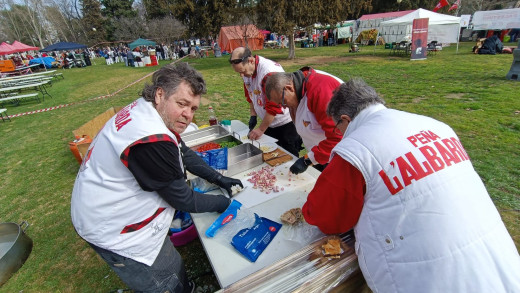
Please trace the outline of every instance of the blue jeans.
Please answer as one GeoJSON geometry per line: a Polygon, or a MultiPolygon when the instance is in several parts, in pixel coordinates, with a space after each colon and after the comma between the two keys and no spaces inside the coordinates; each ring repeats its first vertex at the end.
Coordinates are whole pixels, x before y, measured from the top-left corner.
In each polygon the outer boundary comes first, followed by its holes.
{"type": "Polygon", "coordinates": [[[136,292],[159,292],[182,293],[190,290],[183,261],[180,255],[177,251],[168,237],[165,237],[163,245],[154,263],[150,266],[144,264],[117,254],[89,243],[92,247],[120,278],[124,283],[136,292]]]}

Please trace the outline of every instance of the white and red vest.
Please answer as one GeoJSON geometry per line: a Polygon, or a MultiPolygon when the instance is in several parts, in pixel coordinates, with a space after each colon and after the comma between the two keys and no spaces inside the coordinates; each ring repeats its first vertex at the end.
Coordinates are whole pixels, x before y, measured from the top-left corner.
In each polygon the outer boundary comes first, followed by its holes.
{"type": "MultiPolygon", "coordinates": [[[[256,56],[256,70],[252,77],[243,77],[244,87],[248,97],[248,101],[253,104],[255,111],[260,118],[264,119],[266,112],[266,107],[267,99],[262,86],[262,80],[264,79],[265,75],[271,72],[284,72],[284,71],[281,65],[270,60],[260,56],[256,56]]],[[[273,128],[284,125],[292,121],[290,116],[289,109],[280,108],[284,113],[274,115],[274,119],[269,127],[273,128]]]]}
{"type": "Polygon", "coordinates": [[[334,123],[326,114],[326,109],[334,91],[343,81],[335,76],[319,70],[310,69],[305,78],[303,85],[303,96],[298,105],[295,115],[294,123],[297,131],[303,141],[308,156],[314,164],[326,164],[330,155],[330,151],[341,138],[333,133],[333,128],[330,127],[328,135],[331,138],[327,142],[327,135],[323,127],[327,122],[333,127],[334,123]],[[316,117],[317,110],[323,115],[321,120],[316,117]],[[321,148],[316,147],[323,141],[321,148]]]}
{"type": "MultiPolygon", "coordinates": [[[[128,150],[131,146],[141,143],[150,143],[156,141],[171,141],[178,145],[177,137],[168,129],[152,104],[140,98],[120,111],[108,121],[93,141],[84,159],[77,176],[72,194],[71,207],[71,215],[73,224],[78,234],[87,241],[97,246],[148,265],[152,265],[161,248],[173,218],[175,210],[155,192],[148,192],[143,190],[127,167],[128,150]]],[[[179,149],[179,161],[183,169],[179,149]]]]}
{"type": "Polygon", "coordinates": [[[472,165],[456,134],[448,125],[427,117],[388,109],[381,104],[364,109],[349,125],[343,139],[333,150],[332,155],[337,154],[360,170],[366,181],[366,191],[362,213],[355,227],[356,243],[355,247],[361,269],[370,288],[376,292],[520,292],[520,258],[515,246],[481,180],[472,165]]]}

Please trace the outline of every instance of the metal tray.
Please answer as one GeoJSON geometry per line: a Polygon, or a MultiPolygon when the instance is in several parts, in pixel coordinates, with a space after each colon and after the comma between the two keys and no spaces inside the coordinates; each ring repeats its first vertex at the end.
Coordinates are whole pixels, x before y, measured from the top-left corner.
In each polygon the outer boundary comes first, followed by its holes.
{"type": "Polygon", "coordinates": [[[263,163],[263,152],[257,147],[250,143],[245,143],[228,149],[228,169],[225,175],[228,176],[232,176],[255,167],[263,163]]]}
{"type": "Polygon", "coordinates": [[[193,131],[181,134],[182,139],[188,147],[192,147],[198,145],[209,142],[214,141],[223,137],[231,135],[231,134],[224,126],[216,125],[193,131]]]}
{"type": "MultiPolygon", "coordinates": [[[[203,143],[198,144],[191,146],[188,145],[192,150],[197,151],[197,147],[198,149],[200,146],[205,144],[211,142],[219,144],[225,142],[236,142],[237,144],[237,146],[243,144],[244,143],[237,138],[231,135],[227,135],[213,140],[203,142],[203,143]]],[[[236,147],[236,146],[234,147],[228,149],[231,149],[236,147]]]]}

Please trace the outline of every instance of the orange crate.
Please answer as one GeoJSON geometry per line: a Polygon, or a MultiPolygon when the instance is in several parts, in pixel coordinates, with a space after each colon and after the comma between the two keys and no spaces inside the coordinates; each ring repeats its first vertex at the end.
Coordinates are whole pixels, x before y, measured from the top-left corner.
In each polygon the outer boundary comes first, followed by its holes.
{"type": "Polygon", "coordinates": [[[11,60],[0,60],[0,70],[1,72],[5,72],[14,71],[15,70],[15,66],[13,61],[11,60]]]}

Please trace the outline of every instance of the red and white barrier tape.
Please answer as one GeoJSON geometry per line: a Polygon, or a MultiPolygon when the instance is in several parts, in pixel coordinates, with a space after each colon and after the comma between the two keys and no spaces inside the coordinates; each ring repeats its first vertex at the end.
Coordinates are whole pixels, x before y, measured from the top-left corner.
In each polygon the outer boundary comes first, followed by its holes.
{"type": "MultiPolygon", "coordinates": [[[[129,84],[122,88],[117,90],[114,92],[110,94],[87,99],[87,100],[79,102],[71,103],[64,104],[47,108],[32,111],[15,114],[11,115],[7,115],[7,117],[12,118],[13,118],[30,115],[38,113],[45,112],[66,107],[77,104],[80,104],[92,101],[94,101],[115,96],[115,95],[124,90],[140,82],[145,79],[154,74],[157,70],[156,70],[129,84]]],[[[170,64],[173,64],[187,57],[183,57],[183,58],[176,60],[170,64]]]]}

